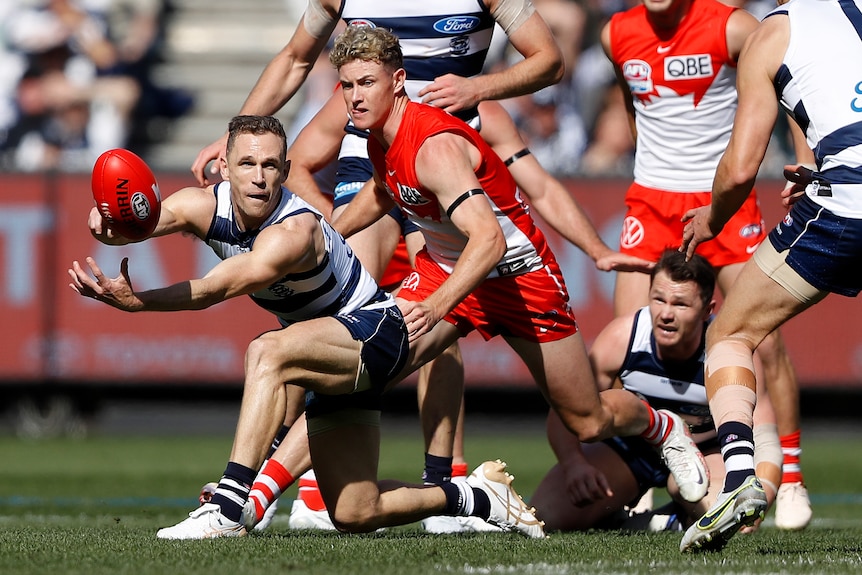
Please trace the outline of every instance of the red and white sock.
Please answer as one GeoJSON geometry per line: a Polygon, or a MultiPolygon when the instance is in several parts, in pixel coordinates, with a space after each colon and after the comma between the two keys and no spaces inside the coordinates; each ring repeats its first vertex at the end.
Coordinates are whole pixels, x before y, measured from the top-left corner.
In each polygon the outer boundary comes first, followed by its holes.
{"type": "Polygon", "coordinates": [[[313,470],[309,470],[299,478],[298,499],[304,502],[307,507],[313,511],[325,511],[326,507],[323,501],[313,470]]]}
{"type": "Polygon", "coordinates": [[[648,443],[655,446],[659,445],[666,439],[673,427],[673,422],[666,413],[659,412],[651,407],[646,401],[642,402],[646,405],[650,416],[648,427],[641,435],[648,443]]]}
{"type": "Polygon", "coordinates": [[[466,481],[468,473],[468,465],[465,461],[461,463],[452,463],[452,470],[451,481],[466,481]]]}
{"type": "Polygon", "coordinates": [[[258,522],[262,519],[266,510],[281,494],[287,488],[294,483],[295,479],[279,462],[269,459],[256,477],[248,497],[254,504],[258,522]]]}
{"type": "Polygon", "coordinates": [[[801,430],[794,431],[796,432],[780,437],[780,441],[783,455],[782,476],[781,483],[803,483],[803,478],[800,461],[801,455],[801,430]]]}

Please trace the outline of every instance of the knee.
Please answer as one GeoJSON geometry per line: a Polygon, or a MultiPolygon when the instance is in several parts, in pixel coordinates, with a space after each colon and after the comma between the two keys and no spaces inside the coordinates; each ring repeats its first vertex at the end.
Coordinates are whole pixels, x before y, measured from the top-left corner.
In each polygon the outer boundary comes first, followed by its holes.
{"type": "Polygon", "coordinates": [[[347,533],[366,533],[374,531],[377,527],[374,514],[370,511],[370,507],[363,508],[359,506],[336,505],[330,512],[330,516],[335,527],[339,531],[347,533]]]}
{"type": "Polygon", "coordinates": [[[589,416],[585,417],[569,412],[558,412],[560,417],[567,429],[575,435],[582,442],[589,443],[599,441],[605,437],[605,426],[603,421],[597,416],[589,416]]]}
{"type": "Polygon", "coordinates": [[[276,368],[278,346],[273,337],[267,333],[255,338],[247,347],[245,358],[245,368],[247,380],[259,381],[262,380],[267,372],[273,372],[276,368]]]}
{"type": "Polygon", "coordinates": [[[765,366],[772,365],[776,365],[787,357],[787,353],[784,344],[783,340],[778,331],[772,331],[757,347],[755,352],[758,356],[765,366]]]}

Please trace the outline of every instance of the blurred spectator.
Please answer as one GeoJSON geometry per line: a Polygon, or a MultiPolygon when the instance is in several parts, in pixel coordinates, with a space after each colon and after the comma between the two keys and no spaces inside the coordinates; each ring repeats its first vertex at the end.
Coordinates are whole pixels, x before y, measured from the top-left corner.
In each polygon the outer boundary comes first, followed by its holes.
{"type": "Polygon", "coordinates": [[[578,173],[581,156],[586,148],[587,139],[585,127],[574,101],[574,91],[568,86],[553,85],[545,88],[531,95],[516,98],[516,122],[527,145],[540,164],[549,172],[558,177],[572,176],[578,173]]]}
{"type": "MultiPolygon", "coordinates": [[[[15,93],[19,82],[24,73],[26,66],[26,59],[9,45],[5,24],[0,29],[0,151],[9,137],[9,132],[16,122],[17,118],[17,112],[15,102],[15,93]]],[[[17,0],[8,0],[0,3],[0,23],[6,23],[19,8],[17,0]]]]}
{"type": "Polygon", "coordinates": [[[522,134],[532,153],[547,171],[557,176],[571,176],[577,173],[580,158],[586,147],[587,133],[581,112],[575,72],[583,43],[586,13],[579,3],[573,0],[533,0],[536,9],[546,22],[557,41],[563,55],[566,71],[560,82],[535,93],[510,100],[505,104],[522,134]]]}
{"type": "Polygon", "coordinates": [[[190,108],[190,99],[168,104],[149,78],[149,68],[157,42],[162,1],[158,0],[17,0],[18,6],[3,21],[3,38],[7,46],[27,62],[14,94],[17,117],[5,141],[5,167],[24,171],[60,170],[65,171],[88,171],[100,153],[106,149],[141,144],[144,138],[131,139],[134,126],[146,126],[145,119],[161,114],[176,118],[190,108]]]}
{"type": "Polygon", "coordinates": [[[118,57],[111,73],[129,76],[137,81],[141,90],[140,99],[133,112],[132,130],[129,135],[129,145],[141,154],[155,141],[162,140],[171,120],[181,117],[191,111],[195,102],[189,90],[174,88],[168,88],[158,85],[153,78],[153,68],[161,61],[165,22],[174,11],[171,2],[163,0],[80,0],[92,10],[104,15],[108,38],[116,47],[118,57]]]}

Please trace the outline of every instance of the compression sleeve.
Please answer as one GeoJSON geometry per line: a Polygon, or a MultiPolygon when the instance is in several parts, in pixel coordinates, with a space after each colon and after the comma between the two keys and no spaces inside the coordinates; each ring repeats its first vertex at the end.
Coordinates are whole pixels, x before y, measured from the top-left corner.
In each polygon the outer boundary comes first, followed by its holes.
{"type": "Polygon", "coordinates": [[[495,20],[503,29],[508,36],[513,33],[536,11],[531,0],[499,0],[495,9],[492,10],[492,15],[495,20]]]}
{"type": "Polygon", "coordinates": [[[319,38],[327,32],[334,19],[321,4],[319,0],[309,0],[303,18],[304,26],[307,32],[314,38],[319,38]]]}

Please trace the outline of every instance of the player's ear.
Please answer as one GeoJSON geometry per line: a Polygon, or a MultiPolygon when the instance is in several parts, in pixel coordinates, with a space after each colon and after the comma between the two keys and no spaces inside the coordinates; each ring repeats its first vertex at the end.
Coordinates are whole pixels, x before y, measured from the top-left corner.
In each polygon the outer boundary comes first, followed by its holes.
{"type": "Polygon", "coordinates": [[[393,83],[394,93],[398,94],[404,87],[406,79],[406,71],[402,68],[398,68],[393,74],[393,83]]]}
{"type": "Polygon", "coordinates": [[[220,170],[220,174],[223,180],[228,180],[229,171],[228,168],[227,160],[225,156],[220,156],[217,161],[219,164],[220,170]]]}
{"type": "Polygon", "coordinates": [[[287,159],[285,162],[283,172],[283,181],[287,181],[290,170],[291,164],[291,160],[287,159]]]}

